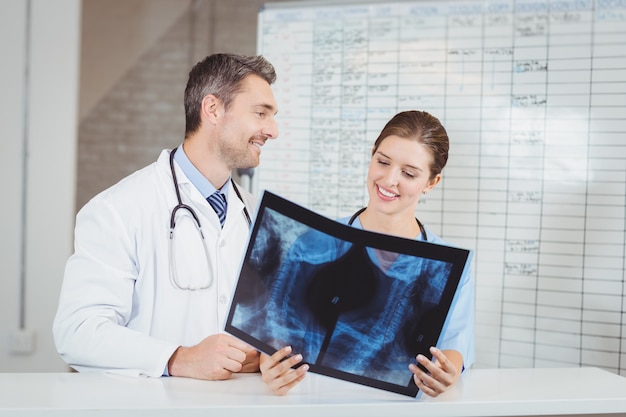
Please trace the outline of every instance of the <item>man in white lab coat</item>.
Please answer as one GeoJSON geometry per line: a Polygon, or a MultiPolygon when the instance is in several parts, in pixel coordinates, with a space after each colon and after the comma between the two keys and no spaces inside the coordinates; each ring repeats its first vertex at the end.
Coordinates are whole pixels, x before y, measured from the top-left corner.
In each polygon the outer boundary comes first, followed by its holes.
{"type": "Polygon", "coordinates": [[[275,118],[277,106],[271,87],[276,77],[273,66],[260,56],[250,57],[228,54],[214,54],[196,64],[190,72],[185,94],[186,131],[184,141],[174,150],[164,150],[156,162],[134,173],[92,199],[78,212],[75,231],[75,252],[68,260],[53,330],[57,350],[70,366],[79,371],[99,371],[156,377],[168,375],[214,380],[228,378],[235,372],[254,372],[258,370],[258,352],[238,339],[221,332],[249,233],[251,211],[255,204],[253,197],[231,180],[231,170],[258,166],[262,145],[279,134],[275,118]]]}

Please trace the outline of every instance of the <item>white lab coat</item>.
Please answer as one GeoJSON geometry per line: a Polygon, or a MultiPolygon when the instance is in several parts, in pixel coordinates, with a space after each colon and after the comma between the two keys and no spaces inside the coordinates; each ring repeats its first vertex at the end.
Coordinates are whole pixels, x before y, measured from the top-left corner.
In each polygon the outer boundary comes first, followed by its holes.
{"type": "MultiPolygon", "coordinates": [[[[138,171],[96,196],[82,208],[77,216],[75,231],[75,252],[67,262],[58,309],[53,326],[54,339],[58,351],[68,364],[79,371],[104,371],[134,375],[161,376],[171,355],[179,345],[192,346],[207,336],[221,332],[249,235],[249,225],[243,213],[244,205],[231,187],[229,192],[226,222],[222,230],[217,216],[205,199],[175,163],[182,202],[191,206],[199,217],[206,240],[212,265],[208,266],[201,241],[188,213],[177,214],[175,251],[178,280],[181,284],[194,283],[199,286],[213,278],[210,289],[198,291],[181,290],[174,287],[170,281],[169,234],[170,215],[177,202],[169,162],[169,150],[164,150],[156,162],[138,171]]],[[[250,214],[256,206],[253,196],[239,188],[250,214]]]]}

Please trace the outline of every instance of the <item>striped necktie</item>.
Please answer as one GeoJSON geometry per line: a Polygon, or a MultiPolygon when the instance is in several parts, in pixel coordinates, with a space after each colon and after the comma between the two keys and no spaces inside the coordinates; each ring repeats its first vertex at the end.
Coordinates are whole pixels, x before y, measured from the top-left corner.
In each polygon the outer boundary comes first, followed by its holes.
{"type": "Polygon", "coordinates": [[[211,206],[212,206],[219,218],[222,229],[225,223],[226,211],[226,207],[227,203],[224,195],[221,192],[217,191],[210,195],[207,200],[211,206]]]}

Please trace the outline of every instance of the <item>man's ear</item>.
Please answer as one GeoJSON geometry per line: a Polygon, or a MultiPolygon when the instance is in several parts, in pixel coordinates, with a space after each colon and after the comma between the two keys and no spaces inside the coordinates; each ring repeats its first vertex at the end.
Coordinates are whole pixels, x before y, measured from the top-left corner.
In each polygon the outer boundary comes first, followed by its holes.
{"type": "Polygon", "coordinates": [[[206,120],[210,123],[214,125],[217,123],[217,119],[220,117],[221,101],[215,96],[211,94],[205,96],[202,101],[201,112],[202,119],[206,120]]]}

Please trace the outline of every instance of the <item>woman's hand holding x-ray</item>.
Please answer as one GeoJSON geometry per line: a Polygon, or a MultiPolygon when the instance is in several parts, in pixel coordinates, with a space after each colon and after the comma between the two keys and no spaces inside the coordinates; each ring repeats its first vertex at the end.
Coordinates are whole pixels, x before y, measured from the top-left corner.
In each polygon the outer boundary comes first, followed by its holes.
{"type": "Polygon", "coordinates": [[[460,375],[463,364],[463,360],[461,354],[454,350],[449,350],[443,351],[431,346],[430,351],[435,359],[434,363],[423,355],[417,355],[416,359],[427,371],[426,373],[415,364],[410,364],[409,368],[414,375],[414,381],[420,390],[431,397],[435,397],[442,393],[455,384],[460,375]]]}
{"type": "Polygon", "coordinates": [[[270,356],[262,354],[260,361],[260,370],[262,374],[262,379],[275,395],[285,395],[301,381],[310,367],[306,364],[302,365],[293,370],[293,367],[299,364],[302,360],[302,356],[298,354],[289,357],[292,351],[290,345],[280,349],[270,356]]]}

